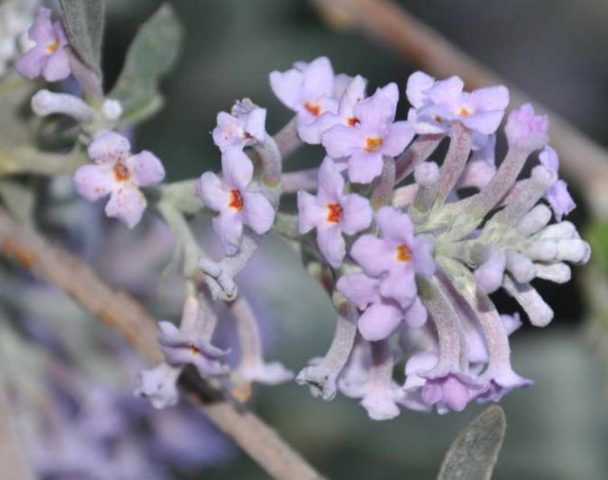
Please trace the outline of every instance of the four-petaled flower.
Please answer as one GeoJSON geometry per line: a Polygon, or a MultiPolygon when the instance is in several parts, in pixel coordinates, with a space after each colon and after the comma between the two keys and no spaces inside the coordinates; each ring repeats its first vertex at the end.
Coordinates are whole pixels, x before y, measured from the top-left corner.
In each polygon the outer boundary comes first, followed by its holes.
{"type": "Polygon", "coordinates": [[[273,91],[280,101],[291,110],[297,113],[299,127],[313,123],[325,112],[336,112],[337,102],[333,97],[334,91],[334,73],[330,61],[325,57],[319,57],[309,64],[301,63],[296,64],[293,69],[283,72],[273,71],[270,75],[270,84],[273,91]]]}
{"type": "Polygon", "coordinates": [[[15,66],[18,72],[26,78],[32,79],[42,75],[47,81],[52,82],[66,79],[70,74],[69,56],[66,49],[68,42],[63,26],[60,21],[52,22],[51,18],[52,10],[42,7],[38,10],[36,21],[28,31],[28,38],[36,43],[17,61],[15,66]]]}
{"type": "Polygon", "coordinates": [[[200,178],[197,184],[198,193],[204,205],[220,213],[213,221],[214,229],[220,238],[227,255],[235,255],[239,249],[243,231],[243,224],[247,225],[256,233],[261,235],[269,231],[274,221],[275,211],[269,200],[262,193],[251,186],[253,175],[253,164],[243,151],[236,149],[232,149],[222,153],[222,179],[212,172],[205,172],[200,178]]]}
{"type": "Polygon", "coordinates": [[[459,121],[480,138],[495,133],[502,119],[509,100],[509,92],[505,86],[497,86],[482,88],[469,92],[463,92],[464,82],[458,77],[454,76],[444,80],[437,81],[423,72],[416,72],[409,77],[406,90],[407,97],[412,106],[408,113],[408,118],[418,133],[429,134],[448,133],[454,121],[459,121]]]}
{"type": "Polygon", "coordinates": [[[158,335],[158,341],[164,353],[166,362],[173,367],[181,367],[187,364],[191,364],[196,367],[200,375],[204,378],[225,374],[229,372],[229,367],[218,360],[218,358],[225,356],[228,352],[212,345],[210,342],[197,336],[195,332],[183,331],[179,329],[173,324],[165,321],[166,322],[159,322],[160,331],[158,335]]]}
{"type": "Polygon", "coordinates": [[[407,121],[394,121],[398,100],[398,90],[396,84],[390,84],[385,87],[376,91],[372,96],[354,105],[353,110],[354,121],[352,126],[340,124],[333,127],[322,135],[322,144],[326,149],[329,156],[341,163],[347,162],[349,179],[356,183],[370,183],[373,179],[381,174],[383,167],[383,157],[395,157],[403,152],[414,136],[414,131],[407,121]]]}
{"type": "Polygon", "coordinates": [[[317,243],[321,252],[330,265],[336,268],[341,264],[346,252],[345,242],[342,234],[352,235],[369,227],[372,220],[372,211],[369,201],[365,198],[357,194],[344,194],[345,183],[341,173],[330,158],[325,158],[319,170],[319,181],[317,195],[314,196],[304,191],[298,192],[299,226],[300,233],[304,234],[316,227],[317,233],[317,243]]]}
{"type": "Polygon", "coordinates": [[[217,125],[212,134],[214,142],[222,152],[232,148],[240,149],[258,143],[263,143],[266,135],[265,125],[266,117],[266,109],[257,106],[247,99],[241,102],[236,102],[232,109],[231,114],[224,112],[220,112],[217,116],[217,125]]]}
{"type": "Polygon", "coordinates": [[[359,121],[355,115],[354,110],[355,105],[365,99],[366,80],[357,74],[350,82],[341,96],[337,111],[328,111],[319,116],[315,122],[305,125],[301,125],[299,129],[299,135],[306,143],[313,144],[317,144],[321,143],[322,135],[328,130],[334,126],[340,124],[350,127],[357,125],[359,121]]]}
{"type": "Polygon", "coordinates": [[[416,285],[414,280],[415,274],[430,275],[435,272],[435,264],[432,256],[431,247],[425,239],[415,237],[413,225],[408,215],[392,207],[383,207],[377,212],[376,219],[383,237],[381,238],[369,234],[361,236],[353,245],[350,255],[363,269],[368,276],[380,279],[380,294],[395,301],[403,308],[407,308],[416,297],[416,285]]]}
{"type": "Polygon", "coordinates": [[[131,147],[129,141],[124,137],[114,132],[100,132],[89,146],[88,153],[94,163],[79,167],[74,176],[75,189],[83,196],[92,202],[109,195],[110,199],[105,208],[106,214],[110,217],[116,217],[132,228],[139,222],[147,204],[146,199],[138,187],[145,187],[157,184],[163,180],[165,173],[162,163],[154,154],[145,150],[135,155],[130,154],[131,147]]]}

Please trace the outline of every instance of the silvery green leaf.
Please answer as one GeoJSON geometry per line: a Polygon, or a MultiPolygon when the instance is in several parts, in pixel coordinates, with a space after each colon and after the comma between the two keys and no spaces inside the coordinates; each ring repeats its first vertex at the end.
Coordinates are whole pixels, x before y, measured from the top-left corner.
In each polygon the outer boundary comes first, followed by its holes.
{"type": "Polygon", "coordinates": [[[454,440],[444,459],[437,480],[489,480],[503,442],[506,428],[506,421],[503,409],[498,406],[491,406],[474,419],[454,440]]]}
{"type": "Polygon", "coordinates": [[[115,87],[109,96],[120,101],[124,109],[123,120],[131,123],[140,122],[151,116],[162,107],[163,101],[158,86],[161,77],[170,70],[177,58],[182,34],[182,28],[171,6],[166,3],[141,27],[129,49],[123,69],[115,87]]]}
{"type": "Polygon", "coordinates": [[[31,143],[34,137],[36,119],[32,122],[28,122],[32,117],[27,118],[30,108],[29,103],[33,90],[36,86],[32,82],[26,81],[15,74],[4,78],[0,85],[0,149],[31,143]]]}
{"type": "Polygon", "coordinates": [[[93,69],[97,75],[101,78],[101,50],[103,38],[105,11],[105,2],[102,0],[60,0],[63,13],[64,24],[71,44],[86,65],[93,69]]]}
{"type": "Polygon", "coordinates": [[[35,193],[32,188],[17,181],[7,180],[0,180],[0,197],[9,211],[21,222],[29,225],[33,225],[34,210],[36,201],[35,193]]]}

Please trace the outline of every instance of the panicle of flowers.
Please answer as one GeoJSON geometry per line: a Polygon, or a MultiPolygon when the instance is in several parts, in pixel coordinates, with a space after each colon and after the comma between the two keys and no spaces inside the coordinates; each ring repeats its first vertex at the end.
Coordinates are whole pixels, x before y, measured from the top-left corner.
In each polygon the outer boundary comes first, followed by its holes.
{"type": "Polygon", "coordinates": [[[317,229],[317,247],[325,263],[314,270],[329,290],[338,310],[337,332],[325,357],[313,359],[297,376],[297,381],[328,401],[339,391],[358,400],[373,419],[387,419],[398,415],[400,407],[444,413],[463,410],[470,401],[498,401],[506,392],[533,383],[513,372],[508,336],[522,324],[518,316],[500,315],[488,295],[501,288],[516,299],[534,326],[546,326],[554,315],[530,282],[536,278],[561,283],[570,280],[570,264],[584,264],[591,252],[572,224],[562,220],[575,206],[564,181],[558,178],[558,157],[548,143],[548,120],[527,104],[512,111],[504,127],[509,151],[497,166],[495,159],[496,135],[509,101],[509,93],[503,85],[466,92],[458,76],[439,81],[419,71],[409,77],[405,91],[411,106],[406,121],[394,121],[399,94],[394,83],[365,96],[366,81],[360,76],[347,78],[347,88],[333,89],[338,80],[325,57],[307,64],[299,63],[291,71],[270,73],[271,86],[280,101],[296,112],[297,132],[304,143],[324,145],[326,156],[318,170],[317,193],[298,192],[298,222],[301,235],[317,229]],[[405,384],[398,386],[391,375],[396,361],[405,356],[405,384]],[[450,141],[447,153],[441,164],[429,160],[443,139],[450,141]],[[519,178],[526,165],[532,165],[530,178],[519,178]],[[400,353],[395,353],[391,337],[398,337],[400,353]],[[364,189],[352,184],[370,184],[364,189]],[[553,215],[559,223],[549,224],[553,215]]]}

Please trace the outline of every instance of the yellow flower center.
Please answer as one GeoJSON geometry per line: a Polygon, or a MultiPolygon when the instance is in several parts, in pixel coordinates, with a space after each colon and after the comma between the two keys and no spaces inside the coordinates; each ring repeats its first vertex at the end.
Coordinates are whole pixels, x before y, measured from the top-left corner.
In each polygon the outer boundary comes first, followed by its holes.
{"type": "Polygon", "coordinates": [[[371,153],[376,151],[381,147],[383,143],[383,139],[380,137],[369,137],[366,139],[366,143],[364,148],[367,152],[371,153]]]}
{"type": "Polygon", "coordinates": [[[59,46],[58,42],[55,40],[48,44],[46,48],[48,53],[51,54],[55,53],[57,50],[59,46]]]}
{"type": "Polygon", "coordinates": [[[462,106],[459,111],[459,115],[464,116],[468,116],[472,114],[472,111],[465,106],[462,106]]]}
{"type": "Polygon", "coordinates": [[[399,244],[396,249],[396,256],[398,261],[401,262],[406,262],[410,261],[412,257],[412,253],[410,249],[404,244],[399,244]]]}

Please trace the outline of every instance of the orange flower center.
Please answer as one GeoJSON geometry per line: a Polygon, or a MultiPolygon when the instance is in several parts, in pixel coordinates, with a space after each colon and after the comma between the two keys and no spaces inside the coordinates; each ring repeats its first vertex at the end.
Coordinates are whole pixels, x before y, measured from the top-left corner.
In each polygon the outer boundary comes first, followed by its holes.
{"type": "Polygon", "coordinates": [[[383,143],[383,139],[380,137],[368,137],[366,140],[365,150],[371,153],[376,151],[381,147],[383,143]]]}
{"type": "Polygon", "coordinates": [[[459,115],[463,116],[467,116],[471,115],[472,112],[466,106],[462,106],[459,111],[459,115]]]}
{"type": "Polygon", "coordinates": [[[230,192],[230,200],[228,206],[238,211],[242,210],[243,206],[243,200],[240,191],[237,189],[232,189],[230,192]]]}
{"type": "Polygon", "coordinates": [[[435,114],[434,119],[436,122],[441,124],[443,120],[442,116],[436,115],[435,114]]]}
{"type": "Polygon", "coordinates": [[[342,214],[343,210],[340,204],[336,203],[328,203],[327,206],[327,216],[326,218],[329,223],[339,223],[342,218],[342,214]]]}
{"type": "Polygon", "coordinates": [[[407,262],[411,260],[412,256],[411,250],[404,244],[399,244],[396,249],[396,256],[398,261],[403,262],[407,262]]]}
{"type": "Polygon", "coordinates": [[[118,162],[114,165],[113,170],[114,176],[116,181],[119,182],[123,182],[129,179],[130,177],[130,173],[126,166],[122,163],[118,162]]]}
{"type": "Polygon", "coordinates": [[[356,117],[352,116],[350,117],[348,117],[346,121],[347,126],[352,127],[353,127],[359,123],[360,123],[358,119],[356,117]]]}
{"type": "Polygon", "coordinates": [[[48,44],[47,45],[47,52],[50,54],[52,54],[56,52],[59,46],[58,42],[55,40],[48,44]]]}
{"type": "Polygon", "coordinates": [[[304,105],[305,109],[314,116],[319,116],[321,112],[321,107],[319,103],[307,101],[304,105]]]}
{"type": "Polygon", "coordinates": [[[194,356],[199,355],[201,352],[201,350],[197,347],[195,345],[191,344],[190,347],[191,354],[194,356]]]}

